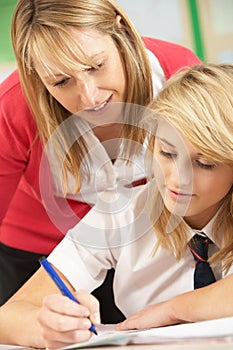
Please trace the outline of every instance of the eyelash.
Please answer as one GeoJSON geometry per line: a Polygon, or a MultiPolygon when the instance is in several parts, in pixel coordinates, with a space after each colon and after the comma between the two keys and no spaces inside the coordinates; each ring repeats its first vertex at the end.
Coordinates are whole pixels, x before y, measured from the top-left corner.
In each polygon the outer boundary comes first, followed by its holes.
{"type": "Polygon", "coordinates": [[[176,153],[166,152],[162,150],[160,150],[160,154],[165,157],[168,158],[172,159],[176,157],[178,155],[174,154],[176,153]]]}
{"type": "Polygon", "coordinates": [[[64,78],[66,79],[62,79],[61,81],[55,83],[54,86],[55,87],[61,87],[67,84],[69,79],[71,78],[64,78]]]}
{"type": "Polygon", "coordinates": [[[99,71],[104,65],[104,63],[99,63],[101,64],[97,64],[96,67],[91,67],[86,70],[88,71],[99,71]]]}
{"type": "MultiPolygon", "coordinates": [[[[203,169],[207,170],[211,170],[215,168],[217,166],[214,164],[205,164],[200,162],[200,161],[197,160],[195,161],[198,166],[203,169]]],[[[160,150],[160,154],[164,157],[167,158],[172,159],[176,158],[177,154],[175,153],[166,152],[162,150],[160,150]]]]}
{"type": "MultiPolygon", "coordinates": [[[[96,66],[98,67],[91,67],[86,69],[87,73],[88,72],[94,71],[92,72],[99,71],[104,65],[104,63],[101,63],[96,66]]],[[[61,87],[67,84],[70,78],[64,78],[66,79],[62,79],[62,80],[55,83],[54,86],[55,87],[61,87]]]]}
{"type": "Polygon", "coordinates": [[[201,163],[201,162],[197,160],[196,162],[200,168],[207,170],[213,170],[211,169],[215,168],[216,165],[214,164],[207,164],[201,163]]]}

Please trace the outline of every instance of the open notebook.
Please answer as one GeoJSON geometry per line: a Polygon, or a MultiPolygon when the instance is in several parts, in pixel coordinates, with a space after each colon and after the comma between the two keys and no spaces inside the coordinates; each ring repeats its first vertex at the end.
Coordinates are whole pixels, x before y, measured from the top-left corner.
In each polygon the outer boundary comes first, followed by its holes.
{"type": "Polygon", "coordinates": [[[113,325],[102,325],[97,328],[98,336],[93,335],[89,341],[82,343],[75,344],[62,348],[62,350],[66,350],[88,348],[99,346],[110,345],[142,344],[157,344],[173,342],[192,341],[196,340],[228,338],[233,340],[233,316],[228,318],[224,318],[207,321],[162,327],[138,331],[139,330],[127,331],[115,331],[113,325]]]}

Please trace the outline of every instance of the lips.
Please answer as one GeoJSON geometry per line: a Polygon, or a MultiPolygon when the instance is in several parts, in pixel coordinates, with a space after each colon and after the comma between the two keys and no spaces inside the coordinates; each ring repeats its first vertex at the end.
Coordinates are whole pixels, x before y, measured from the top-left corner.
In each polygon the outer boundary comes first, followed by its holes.
{"type": "Polygon", "coordinates": [[[167,188],[168,193],[172,199],[177,200],[175,201],[180,200],[187,200],[192,198],[193,196],[193,194],[186,193],[180,192],[170,189],[167,188]]]}
{"type": "Polygon", "coordinates": [[[193,195],[191,194],[190,194],[179,192],[169,189],[168,188],[169,192],[170,192],[178,196],[185,196],[190,197],[193,195]]]}
{"type": "Polygon", "coordinates": [[[98,106],[94,107],[93,110],[96,111],[97,111],[105,107],[105,106],[108,102],[107,101],[103,103],[98,106]]]}
{"type": "Polygon", "coordinates": [[[85,111],[90,112],[97,112],[104,109],[110,101],[112,98],[112,94],[108,99],[92,108],[86,109],[85,110],[85,111]]]}

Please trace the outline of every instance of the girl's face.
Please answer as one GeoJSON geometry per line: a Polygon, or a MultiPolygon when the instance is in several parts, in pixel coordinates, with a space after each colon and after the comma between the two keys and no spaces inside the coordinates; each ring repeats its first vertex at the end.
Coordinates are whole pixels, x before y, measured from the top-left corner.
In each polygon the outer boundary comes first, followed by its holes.
{"type": "Polygon", "coordinates": [[[201,229],[206,225],[215,214],[221,205],[222,200],[230,190],[233,184],[233,167],[229,165],[217,163],[205,156],[176,131],[176,129],[164,121],[160,121],[158,127],[154,149],[154,173],[158,186],[166,207],[170,212],[180,216],[183,216],[185,220],[192,228],[201,229]]]}
{"type": "Polygon", "coordinates": [[[124,102],[126,97],[126,80],[124,68],[121,56],[111,37],[103,34],[93,29],[83,30],[72,29],[71,33],[75,38],[87,55],[92,58],[98,69],[86,65],[82,70],[72,71],[52,61],[48,62],[50,67],[55,67],[51,69],[51,73],[46,72],[35,56],[34,59],[35,69],[47,89],[54,98],[72,114],[83,111],[80,116],[94,126],[109,123],[121,122],[121,109],[123,104],[112,104],[115,102],[124,102]]]}

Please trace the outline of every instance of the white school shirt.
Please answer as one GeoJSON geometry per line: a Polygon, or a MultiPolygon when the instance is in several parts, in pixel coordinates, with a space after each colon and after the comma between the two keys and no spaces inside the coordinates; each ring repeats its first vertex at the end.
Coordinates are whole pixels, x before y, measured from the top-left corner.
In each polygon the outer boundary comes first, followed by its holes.
{"type": "MultiPolygon", "coordinates": [[[[103,192],[102,202],[95,206],[84,218],[79,224],[72,229],[48,257],[49,261],[59,270],[63,273],[75,289],[84,289],[90,292],[103,283],[108,269],[115,268],[115,273],[113,287],[116,304],[126,317],[142,309],[151,304],[160,302],[193,289],[193,278],[195,263],[192,255],[189,249],[179,262],[168,250],[160,248],[153,257],[153,249],[156,243],[156,234],[151,226],[147,211],[147,204],[151,194],[151,183],[141,187],[130,198],[126,192],[113,200],[113,192],[109,197],[103,192]],[[124,210],[124,203],[127,204],[124,210]]],[[[212,240],[211,234],[214,218],[202,231],[212,240]]],[[[190,239],[196,232],[190,229],[190,239]]],[[[217,279],[223,278],[222,274],[216,274],[217,279]]],[[[232,268],[227,274],[233,273],[232,268]]]]}

